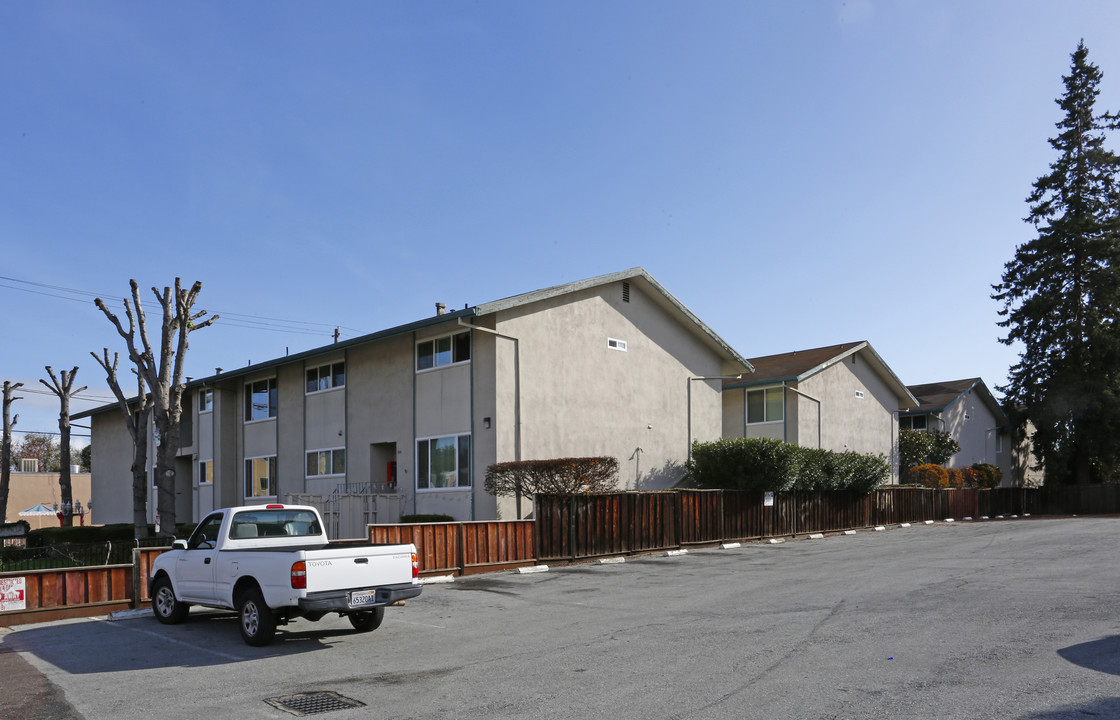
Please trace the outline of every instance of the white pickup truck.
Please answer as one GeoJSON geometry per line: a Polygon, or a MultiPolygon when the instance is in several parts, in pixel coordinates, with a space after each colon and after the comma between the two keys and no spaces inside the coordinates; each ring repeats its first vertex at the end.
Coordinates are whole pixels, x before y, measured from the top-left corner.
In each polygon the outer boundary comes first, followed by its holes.
{"type": "Polygon", "coordinates": [[[187,540],[175,540],[171,551],[159,555],[152,565],[149,583],[153,612],[161,623],[172,624],[184,621],[192,604],[237,610],[242,638],[250,645],[266,645],[272,641],[277,625],[298,617],[315,621],[332,611],[346,617],[358,632],[368,632],[381,626],[385,606],[420,594],[416,548],[412,545],[381,545],[328,542],[318,511],[314,507],[274,504],[220,509],[205,517],[187,540]]]}

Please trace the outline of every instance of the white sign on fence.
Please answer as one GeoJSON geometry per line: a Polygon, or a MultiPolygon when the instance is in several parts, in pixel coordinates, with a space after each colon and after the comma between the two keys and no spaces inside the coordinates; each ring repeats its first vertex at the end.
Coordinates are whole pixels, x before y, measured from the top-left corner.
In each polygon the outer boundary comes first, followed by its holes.
{"type": "Polygon", "coordinates": [[[764,492],[764,507],[770,507],[774,506],[774,492],[764,492]]]}
{"type": "Polygon", "coordinates": [[[26,600],[25,577],[12,577],[10,578],[0,578],[0,611],[26,610],[26,600]]]}

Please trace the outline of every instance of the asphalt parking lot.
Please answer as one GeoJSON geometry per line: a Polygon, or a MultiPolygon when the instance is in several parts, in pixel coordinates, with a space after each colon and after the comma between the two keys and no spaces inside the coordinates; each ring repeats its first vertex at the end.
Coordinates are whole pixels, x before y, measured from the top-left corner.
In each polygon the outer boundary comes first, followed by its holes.
{"type": "Polygon", "coordinates": [[[432,586],[402,608],[390,608],[381,630],[362,636],[339,618],[282,627],[273,646],[252,649],[242,643],[232,615],[195,609],[186,624],[165,628],[149,616],[112,621],[98,619],[19,627],[0,632],[0,716],[131,720],[156,713],[165,718],[293,718],[270,702],[300,694],[332,693],[363,706],[319,713],[329,718],[700,718],[1014,718],[1045,720],[1120,716],[1120,568],[1116,555],[1120,517],[1088,517],[944,523],[733,549],[703,549],[677,557],[645,556],[610,565],[576,565],[538,574],[490,574],[432,586]]]}

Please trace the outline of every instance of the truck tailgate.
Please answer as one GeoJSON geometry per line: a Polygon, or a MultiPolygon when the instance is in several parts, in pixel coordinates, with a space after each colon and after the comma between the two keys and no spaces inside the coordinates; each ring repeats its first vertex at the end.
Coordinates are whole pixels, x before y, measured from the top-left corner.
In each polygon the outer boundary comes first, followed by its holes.
{"type": "Polygon", "coordinates": [[[354,546],[304,551],[307,577],[307,592],[318,592],[409,583],[413,582],[412,569],[412,545],[393,545],[389,546],[354,546]]]}

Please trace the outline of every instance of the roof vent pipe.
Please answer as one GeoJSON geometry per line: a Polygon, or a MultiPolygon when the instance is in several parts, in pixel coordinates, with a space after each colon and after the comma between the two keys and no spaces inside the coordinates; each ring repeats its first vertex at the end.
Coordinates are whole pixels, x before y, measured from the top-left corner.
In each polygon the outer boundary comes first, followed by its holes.
{"type": "Polygon", "coordinates": [[[443,315],[446,311],[446,307],[445,303],[440,303],[438,302],[435,304],[437,317],[443,315]]]}

